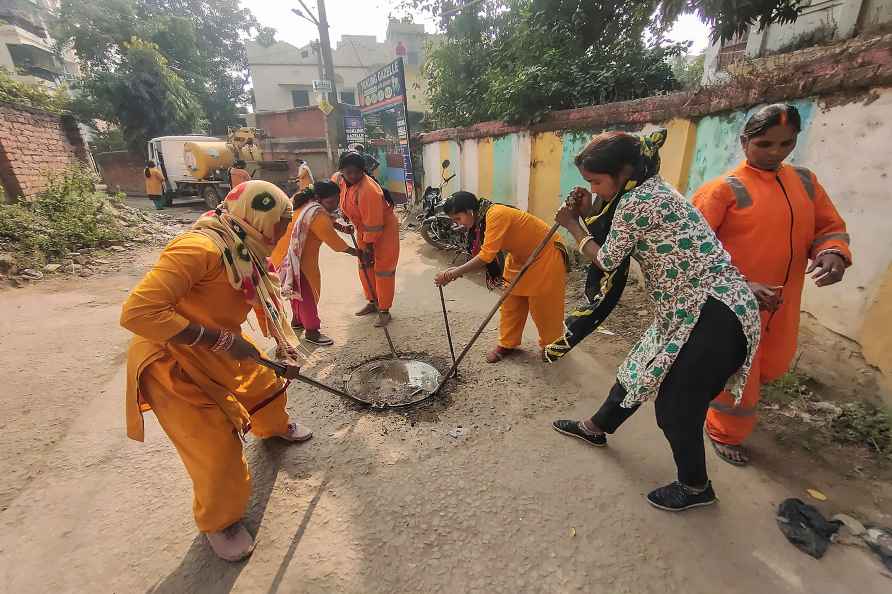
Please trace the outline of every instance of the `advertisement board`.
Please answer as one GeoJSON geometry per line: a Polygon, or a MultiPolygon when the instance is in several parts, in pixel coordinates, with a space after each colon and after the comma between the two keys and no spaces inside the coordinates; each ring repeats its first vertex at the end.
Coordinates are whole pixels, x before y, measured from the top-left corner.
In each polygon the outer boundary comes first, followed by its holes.
{"type": "Polygon", "coordinates": [[[359,82],[357,86],[359,109],[363,116],[366,149],[375,156],[381,165],[374,174],[381,185],[387,188],[397,203],[404,203],[414,195],[414,183],[409,138],[410,133],[407,116],[405,73],[402,58],[398,58],[375,73],[359,82]]]}

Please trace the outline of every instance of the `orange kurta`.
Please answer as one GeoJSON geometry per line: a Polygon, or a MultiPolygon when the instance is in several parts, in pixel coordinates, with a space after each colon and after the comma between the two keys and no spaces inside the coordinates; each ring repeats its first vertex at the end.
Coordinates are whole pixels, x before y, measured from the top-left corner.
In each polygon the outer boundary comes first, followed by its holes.
{"type": "Polygon", "coordinates": [[[195,518],[200,531],[217,531],[241,519],[250,494],[250,478],[243,458],[239,433],[250,429],[256,436],[265,437],[285,433],[289,417],[285,411],[284,383],[269,370],[251,361],[236,361],[225,353],[215,353],[205,346],[190,347],[168,342],[191,322],[212,329],[228,329],[239,333],[250,309],[242,294],[229,284],[220,251],[208,237],[195,233],[186,233],[173,240],[163,251],[154,267],[131,292],[122,309],[121,325],[136,334],[128,351],[127,394],[125,403],[128,437],[140,441],[144,439],[142,412],[154,410],[159,422],[176,447],[193,481],[195,518]]]}
{"type": "MultiPolygon", "coordinates": [[[[313,219],[301,253],[300,262],[300,272],[304,274],[312,289],[317,304],[321,295],[321,274],[319,264],[319,251],[323,243],[336,252],[346,252],[349,247],[334,228],[331,216],[323,209],[313,219]]],[[[293,228],[301,214],[308,205],[304,205],[295,211],[291,221],[286,232],[274,249],[270,257],[271,264],[277,269],[281,266],[290,244],[293,228]]]]}
{"type": "Polygon", "coordinates": [[[299,189],[302,190],[314,183],[314,179],[311,171],[309,167],[304,163],[299,167],[298,174],[298,181],[299,189]]]}
{"type": "Polygon", "coordinates": [[[335,174],[332,179],[339,184],[341,190],[340,209],[355,228],[359,248],[364,250],[368,246],[372,246],[374,253],[374,266],[369,275],[375,284],[375,293],[371,291],[360,261],[359,275],[367,301],[374,301],[376,296],[379,309],[389,310],[393,302],[395,291],[395,276],[399,255],[399,223],[391,205],[386,202],[382,190],[375,181],[365,175],[360,182],[349,187],[341,174],[335,174]]]}
{"type": "MultiPolygon", "coordinates": [[[[500,347],[515,348],[520,345],[527,315],[531,315],[539,333],[539,343],[542,348],[563,336],[564,304],[567,271],[563,256],[556,244],[561,241],[556,237],[543,250],[512,291],[511,295],[502,303],[500,317],[500,347]]],[[[548,225],[538,218],[524,211],[500,205],[492,205],[487,212],[485,237],[478,256],[487,263],[492,262],[500,250],[507,253],[503,276],[508,283],[514,278],[549,231],[548,225]]]]}
{"type": "Polygon", "coordinates": [[[749,281],[782,288],[783,305],[773,315],[762,311],[762,337],[740,407],[735,408],[729,394],[723,392],[712,404],[707,419],[707,430],[711,438],[722,443],[738,445],[749,435],[755,426],[761,384],[775,380],[786,372],[797,348],[801,298],[808,261],[826,249],[837,250],[847,262],[852,263],[846,226],[824,189],[811,171],[785,164],[776,172],[760,170],[743,163],[721,178],[708,182],[694,194],[693,203],[703,214],[732,258],[733,263],[749,281]]]}
{"type": "Polygon", "coordinates": [[[161,171],[156,167],[149,168],[149,177],[146,178],[145,185],[147,195],[163,195],[163,187],[164,177],[161,171]]]}
{"type": "Polygon", "coordinates": [[[233,188],[242,183],[251,180],[251,176],[246,170],[234,167],[229,169],[231,184],[233,188]]]}

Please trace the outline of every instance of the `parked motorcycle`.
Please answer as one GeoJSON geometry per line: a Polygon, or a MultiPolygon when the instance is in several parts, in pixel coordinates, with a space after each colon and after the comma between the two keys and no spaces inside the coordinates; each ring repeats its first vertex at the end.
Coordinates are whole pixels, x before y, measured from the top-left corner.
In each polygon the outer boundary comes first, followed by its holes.
{"type": "Polygon", "coordinates": [[[418,218],[420,224],[419,231],[423,238],[432,246],[441,250],[451,250],[466,251],[466,232],[463,227],[454,223],[443,211],[443,204],[445,200],[442,195],[443,188],[455,177],[455,173],[447,177],[447,170],[450,165],[450,160],[444,160],[442,164],[441,181],[437,187],[428,186],[422,197],[421,211],[418,218]]]}

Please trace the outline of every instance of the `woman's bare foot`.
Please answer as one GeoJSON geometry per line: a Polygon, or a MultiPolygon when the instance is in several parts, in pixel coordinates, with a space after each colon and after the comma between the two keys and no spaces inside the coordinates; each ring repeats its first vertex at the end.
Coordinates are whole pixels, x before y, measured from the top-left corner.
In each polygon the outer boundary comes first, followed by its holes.
{"type": "Polygon", "coordinates": [[[374,313],[378,311],[377,304],[374,302],[368,302],[362,309],[356,312],[355,316],[363,316],[368,315],[374,313]]]}
{"type": "Polygon", "coordinates": [[[497,345],[494,349],[489,352],[486,357],[486,361],[491,364],[496,363],[500,361],[506,357],[514,353],[517,349],[511,349],[507,348],[497,345]]]}

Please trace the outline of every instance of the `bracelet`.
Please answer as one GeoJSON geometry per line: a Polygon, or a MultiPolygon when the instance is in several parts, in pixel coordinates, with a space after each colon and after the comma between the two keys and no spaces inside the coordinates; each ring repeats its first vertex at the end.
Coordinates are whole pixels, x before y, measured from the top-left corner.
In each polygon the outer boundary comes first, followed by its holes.
{"type": "Polygon", "coordinates": [[[200,326],[200,330],[197,337],[193,342],[188,345],[188,347],[194,347],[200,342],[204,335],[206,330],[204,326],[200,326]]]}
{"type": "Polygon", "coordinates": [[[211,349],[212,352],[227,351],[231,348],[234,343],[234,334],[226,329],[220,331],[219,335],[215,343],[211,349]]]}
{"type": "Polygon", "coordinates": [[[594,240],[594,237],[592,235],[588,235],[580,241],[578,245],[578,250],[581,254],[585,255],[584,253],[584,249],[588,242],[594,240]]]}

